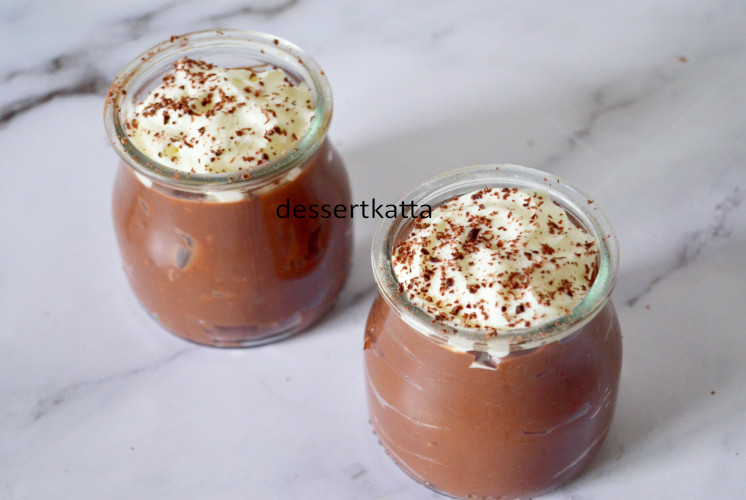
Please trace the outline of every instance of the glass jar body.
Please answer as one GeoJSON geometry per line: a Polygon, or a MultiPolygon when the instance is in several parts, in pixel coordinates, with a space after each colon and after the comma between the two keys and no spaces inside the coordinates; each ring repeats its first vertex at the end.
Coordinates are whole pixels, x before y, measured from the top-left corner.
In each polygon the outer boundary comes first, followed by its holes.
{"type": "Polygon", "coordinates": [[[435,490],[455,497],[504,498],[532,497],[555,488],[574,477],[587,465],[601,445],[610,425],[618,392],[622,355],[621,334],[614,306],[609,302],[582,328],[561,340],[525,351],[514,352],[500,359],[492,370],[476,365],[474,353],[460,351],[426,336],[410,326],[379,296],[371,309],[365,333],[364,362],[367,398],[372,426],[381,444],[400,467],[417,481],[435,490]]]}
{"type": "MultiPolygon", "coordinates": [[[[561,316],[521,328],[492,331],[459,327],[442,322],[411,303],[393,268],[392,250],[412,232],[413,218],[405,216],[383,222],[376,233],[372,248],[373,272],[380,292],[368,316],[364,345],[364,365],[367,397],[372,426],[381,444],[403,470],[419,482],[439,492],[456,497],[483,498],[526,498],[550,491],[578,474],[594,456],[609,430],[617,397],[622,359],[622,340],[618,318],[609,297],[618,271],[618,246],[609,222],[589,197],[549,173],[512,165],[483,165],[451,171],[424,182],[399,201],[435,208],[454,198],[489,187],[498,189],[511,188],[540,191],[565,211],[570,221],[596,239],[598,250],[595,272],[587,292],[572,310],[565,309],[561,316]]],[[[482,228],[491,221],[475,217],[464,222],[463,235],[482,228]]],[[[501,301],[497,286],[494,296],[484,298],[488,303],[501,301]]],[[[455,253],[453,258],[469,262],[470,255],[455,253]]],[[[507,256],[505,270],[493,279],[513,270],[507,256]]],[[[478,253],[482,246],[467,251],[478,253]]]]}
{"type": "MultiPolygon", "coordinates": [[[[309,211],[291,212],[291,207],[350,205],[350,186],[343,162],[326,137],[332,114],[332,93],[323,71],[313,59],[291,43],[265,33],[233,30],[211,30],[176,36],[148,50],[125,67],[112,84],[106,102],[104,122],[109,139],[121,160],[113,191],[113,220],[125,271],[133,291],[144,307],[161,325],[177,335],[200,344],[228,347],[252,346],[284,338],[307,327],[329,309],[346,280],[350,263],[352,242],[350,219],[314,217],[309,211]],[[309,106],[313,111],[306,129],[291,146],[258,164],[244,164],[238,170],[218,173],[197,172],[188,165],[168,166],[142,152],[128,134],[138,105],[161,83],[176,61],[186,58],[199,59],[223,68],[278,68],[286,74],[285,80],[307,85],[312,99],[304,103],[288,102],[288,106],[309,106]]],[[[203,116],[212,116],[197,106],[189,112],[203,116]]]]}
{"type": "Polygon", "coordinates": [[[280,339],[303,330],[330,308],[347,278],[352,246],[351,220],[344,218],[296,218],[277,209],[287,203],[318,206],[350,203],[349,183],[343,162],[326,140],[295,178],[242,195],[238,201],[212,201],[143,183],[128,166],[121,164],[115,183],[113,197],[113,220],[125,271],[133,291],[146,310],[165,328],[183,338],[202,344],[229,347],[252,346],[280,339]]]}

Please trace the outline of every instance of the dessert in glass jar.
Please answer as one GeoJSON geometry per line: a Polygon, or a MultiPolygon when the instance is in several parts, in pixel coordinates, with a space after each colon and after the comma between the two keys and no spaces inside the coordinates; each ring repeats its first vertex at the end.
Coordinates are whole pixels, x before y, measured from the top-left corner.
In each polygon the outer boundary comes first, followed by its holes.
{"type": "Polygon", "coordinates": [[[373,269],[379,292],[368,317],[364,346],[366,388],[371,424],[384,449],[408,475],[430,488],[453,497],[520,498],[535,496],[558,487],[578,474],[598,451],[610,426],[617,396],[622,358],[621,331],[610,296],[618,269],[618,247],[612,228],[592,199],[549,173],[512,165],[487,165],[456,170],[427,181],[403,198],[419,207],[409,216],[383,222],[375,235],[372,251],[373,269]]]}
{"type": "Polygon", "coordinates": [[[346,218],[307,218],[281,217],[277,210],[282,204],[349,204],[350,188],[344,164],[326,136],[333,111],[329,82],[316,62],[297,47],[272,35],[254,32],[225,30],[198,32],[171,38],[134,59],[114,80],[106,100],[104,127],[121,160],[113,191],[114,225],[125,272],[135,295],[151,316],[172,333],[199,344],[224,347],[254,346],[287,337],[308,327],[331,307],[348,275],[352,244],[351,221],[346,218]]]}

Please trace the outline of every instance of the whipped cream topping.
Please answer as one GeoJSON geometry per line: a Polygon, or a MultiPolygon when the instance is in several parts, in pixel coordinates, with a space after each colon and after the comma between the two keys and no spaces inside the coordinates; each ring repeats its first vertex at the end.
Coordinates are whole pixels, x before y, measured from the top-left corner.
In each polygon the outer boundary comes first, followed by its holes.
{"type": "Polygon", "coordinates": [[[291,148],[307,129],[314,114],[311,90],[305,83],[295,84],[286,73],[280,69],[266,67],[224,69],[206,62],[190,59],[182,59],[174,63],[173,72],[164,76],[162,85],[156,88],[136,108],[133,116],[127,123],[127,132],[132,142],[146,155],[164,165],[182,171],[194,173],[219,173],[245,170],[274,158],[291,148]]]}
{"type": "Polygon", "coordinates": [[[409,236],[397,245],[393,252],[393,269],[399,283],[399,293],[405,293],[411,303],[431,315],[437,320],[455,327],[480,329],[492,333],[536,326],[568,314],[586,295],[595,276],[598,251],[597,240],[571,221],[564,209],[542,192],[520,190],[516,188],[485,188],[448,201],[432,210],[431,217],[417,219],[409,236]]]}

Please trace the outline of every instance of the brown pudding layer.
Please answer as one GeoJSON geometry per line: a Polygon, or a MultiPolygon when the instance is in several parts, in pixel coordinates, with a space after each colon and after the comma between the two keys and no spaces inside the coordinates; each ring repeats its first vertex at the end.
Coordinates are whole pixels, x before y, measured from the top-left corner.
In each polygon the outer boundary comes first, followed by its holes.
{"type": "Polygon", "coordinates": [[[372,308],[367,323],[364,348],[367,396],[372,425],[382,445],[402,469],[419,482],[437,491],[457,497],[502,498],[532,497],[555,488],[572,478],[587,465],[601,445],[610,425],[617,396],[622,357],[621,332],[613,305],[609,302],[583,327],[566,337],[531,350],[516,352],[477,367],[474,354],[457,351],[413,329],[379,296],[372,308]]]}
{"type": "Polygon", "coordinates": [[[347,277],[352,245],[351,221],[346,218],[278,218],[277,207],[289,199],[291,204],[350,204],[349,182],[341,159],[327,140],[292,180],[250,191],[240,201],[222,202],[169,193],[167,188],[148,187],[139,181],[128,166],[121,164],[115,183],[113,201],[113,218],[125,271],[136,296],[150,314],[163,326],[177,335],[200,344],[234,347],[260,344],[296,333],[317,320],[333,303],[347,277]]]}

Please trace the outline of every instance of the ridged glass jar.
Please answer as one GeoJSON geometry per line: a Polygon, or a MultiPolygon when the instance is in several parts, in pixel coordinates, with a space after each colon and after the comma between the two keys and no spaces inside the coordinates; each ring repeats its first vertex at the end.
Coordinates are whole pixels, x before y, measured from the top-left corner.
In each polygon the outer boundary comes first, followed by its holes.
{"type": "Polygon", "coordinates": [[[556,320],[529,328],[505,331],[488,338],[484,331],[451,327],[436,320],[409,302],[405,293],[399,293],[391,259],[394,246],[408,234],[413,219],[401,217],[381,223],[372,244],[373,269],[379,292],[368,317],[364,346],[365,383],[372,427],[385,450],[407,474],[431,489],[459,498],[526,498],[552,490],[577,475],[596,453],[609,429],[618,392],[622,357],[621,330],[610,296],[618,269],[618,244],[608,220],[586,195],[549,173],[512,165],[484,165],[449,172],[423,183],[402,198],[408,203],[435,208],[447,200],[486,187],[513,187],[544,192],[566,210],[571,220],[598,240],[599,252],[596,276],[587,295],[570,313],[556,320]]]}
{"type": "Polygon", "coordinates": [[[283,204],[350,204],[350,187],[344,164],[326,137],[332,114],[332,98],[329,83],[319,65],[297,46],[271,35],[249,31],[213,30],[177,36],[150,49],[127,65],[113,82],[106,102],[104,118],[107,133],[121,160],[113,191],[113,219],[125,272],[136,297],[153,318],[172,333],[199,344],[224,347],[253,346],[281,339],[307,328],[330,308],[348,276],[352,245],[352,222],[346,218],[313,218],[279,217],[278,207],[283,204]],[[246,171],[197,174],[174,170],[143,154],[129,139],[125,124],[132,116],[135,106],[157,86],[176,60],[187,58],[203,60],[224,68],[278,67],[298,82],[304,82],[311,88],[315,113],[308,128],[291,149],[246,171]]]}

